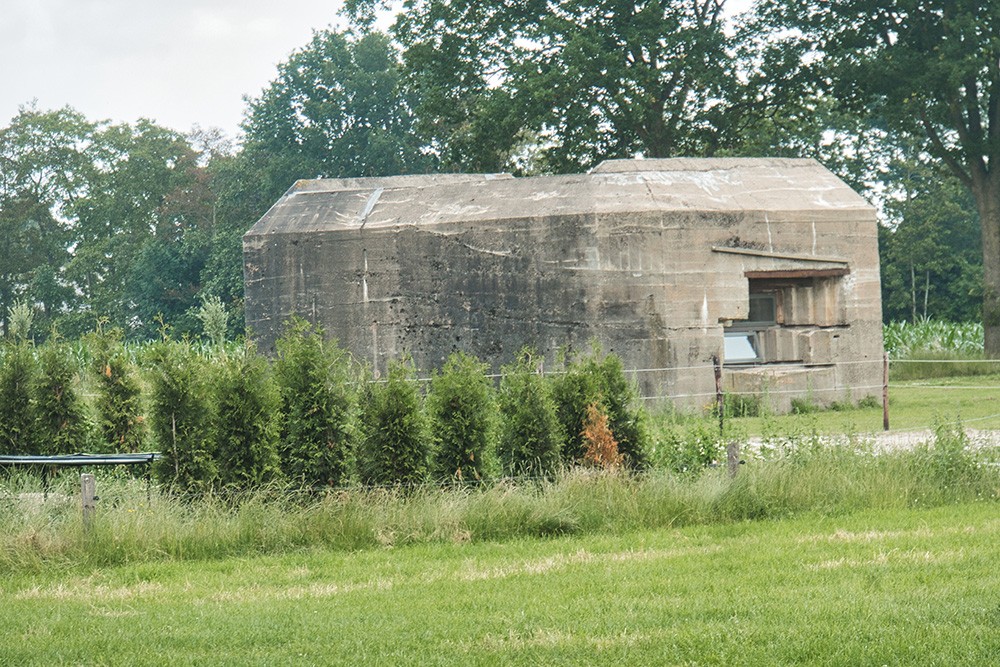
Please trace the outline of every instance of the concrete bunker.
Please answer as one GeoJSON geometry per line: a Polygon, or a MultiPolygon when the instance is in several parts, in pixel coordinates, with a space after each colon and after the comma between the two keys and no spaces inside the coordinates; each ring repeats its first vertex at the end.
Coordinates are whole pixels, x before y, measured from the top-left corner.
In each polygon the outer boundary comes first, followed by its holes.
{"type": "Polygon", "coordinates": [[[285,320],[294,313],[321,324],[357,358],[382,371],[390,358],[406,352],[425,372],[438,367],[453,350],[466,350],[498,368],[528,344],[554,359],[561,347],[584,348],[592,338],[620,356],[648,398],[699,409],[710,403],[714,394],[713,356],[723,359],[727,390],[764,396],[780,411],[797,395],[821,401],[856,399],[879,392],[882,346],[875,210],[835,176],[811,159],[671,159],[606,161],[588,174],[519,178],[502,175],[440,175],[298,181],[244,237],[247,325],[264,350],[271,350],[285,320]]]}

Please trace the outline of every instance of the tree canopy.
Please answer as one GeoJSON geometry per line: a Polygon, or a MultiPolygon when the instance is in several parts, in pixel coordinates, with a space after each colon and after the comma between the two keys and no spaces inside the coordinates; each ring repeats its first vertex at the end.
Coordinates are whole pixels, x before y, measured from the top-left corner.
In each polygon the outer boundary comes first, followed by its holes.
{"type": "Polygon", "coordinates": [[[284,192],[289,186],[288,175],[303,178],[391,175],[433,169],[433,162],[422,151],[413,134],[414,92],[401,86],[397,51],[386,36],[375,32],[356,38],[326,30],[315,32],[310,43],[279,66],[277,78],[257,98],[249,99],[245,123],[245,151],[251,158],[266,164],[261,174],[278,179],[272,188],[284,192]]]}
{"type": "Polygon", "coordinates": [[[886,225],[881,231],[885,317],[985,317],[989,350],[1000,351],[1000,179],[993,164],[1000,146],[1000,9],[970,1],[760,0],[753,12],[734,17],[723,0],[572,0],[556,3],[533,0],[404,0],[388,35],[371,29],[373,12],[391,5],[383,0],[352,0],[346,7],[355,27],[348,31],[321,30],[277,68],[274,79],[254,97],[248,97],[240,146],[235,150],[216,132],[197,129],[186,135],[142,119],[132,124],[89,120],[73,109],[43,110],[28,104],[0,132],[0,288],[0,324],[5,331],[8,308],[25,301],[38,310],[32,334],[42,338],[54,324],[67,336],[91,330],[99,319],[122,329],[130,338],[150,338],[166,320],[177,334],[200,330],[195,313],[205,297],[220,297],[232,313],[230,334],[242,331],[242,234],[299,178],[375,176],[447,170],[526,173],[576,172],[609,158],[732,155],[809,156],[819,160],[878,204],[886,225]]]}
{"type": "Polygon", "coordinates": [[[70,108],[47,112],[27,105],[0,134],[0,231],[7,240],[0,253],[0,314],[19,300],[38,304],[43,316],[35,322],[35,333],[43,336],[56,320],[65,334],[78,334],[92,329],[99,317],[137,336],[150,336],[155,330],[154,318],[161,313],[173,321],[195,304],[207,242],[212,232],[214,199],[210,172],[200,164],[200,157],[185,136],[142,119],[133,125],[89,121],[70,108]],[[160,261],[164,252],[181,258],[174,262],[160,261]]]}
{"type": "Polygon", "coordinates": [[[93,127],[82,115],[68,108],[54,111],[40,111],[33,106],[23,107],[8,126],[0,129],[0,234],[4,240],[0,247],[0,319],[3,323],[3,333],[7,332],[7,313],[17,300],[28,298],[41,304],[44,312],[58,310],[70,296],[61,283],[61,274],[70,256],[69,249],[73,239],[70,227],[62,218],[62,211],[87,191],[86,176],[90,166],[84,152],[93,127]]]}
{"type": "Polygon", "coordinates": [[[957,321],[973,321],[979,318],[982,286],[982,254],[979,224],[971,194],[954,178],[927,165],[910,160],[891,164],[893,182],[900,190],[885,206],[886,215],[894,227],[880,226],[880,255],[882,266],[882,294],[885,319],[894,321],[930,319],[957,321]]]}
{"type": "Polygon", "coordinates": [[[800,74],[823,86],[842,107],[857,114],[877,118],[888,127],[918,141],[914,157],[944,165],[973,196],[980,219],[983,260],[983,315],[987,352],[994,356],[1000,354],[1000,5],[969,0],[908,0],[889,2],[882,0],[848,0],[828,3],[818,0],[771,0],[759,4],[760,11],[787,43],[797,43],[808,56],[801,59],[800,74]]]}
{"type": "MultiPolygon", "coordinates": [[[[446,167],[473,170],[537,170],[563,172],[583,170],[606,158],[641,156],[710,155],[739,145],[750,135],[746,130],[785,98],[773,75],[783,64],[780,58],[761,54],[752,32],[727,19],[724,0],[697,0],[622,2],[615,0],[576,0],[560,3],[500,0],[407,0],[391,31],[403,48],[404,71],[411,87],[422,91],[416,109],[418,130],[446,167]],[[756,70],[743,66],[753,60],[756,70]]],[[[355,17],[366,18],[371,3],[351,6],[355,17]]]]}

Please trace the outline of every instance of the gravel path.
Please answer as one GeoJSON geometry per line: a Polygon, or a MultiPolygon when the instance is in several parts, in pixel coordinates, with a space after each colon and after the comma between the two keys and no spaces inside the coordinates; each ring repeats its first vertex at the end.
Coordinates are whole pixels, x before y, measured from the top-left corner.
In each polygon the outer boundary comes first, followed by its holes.
{"type": "MultiPolygon", "coordinates": [[[[895,431],[871,433],[858,433],[853,436],[856,441],[870,443],[876,452],[900,449],[911,449],[919,445],[933,441],[933,432],[929,429],[909,431],[895,431]]],[[[966,428],[965,432],[973,448],[1000,447],[1000,430],[983,430],[966,428]]],[[[822,441],[832,444],[846,444],[850,438],[845,434],[819,436],[822,441]]],[[[757,437],[748,440],[744,445],[753,451],[758,451],[768,443],[764,439],[757,437]]]]}

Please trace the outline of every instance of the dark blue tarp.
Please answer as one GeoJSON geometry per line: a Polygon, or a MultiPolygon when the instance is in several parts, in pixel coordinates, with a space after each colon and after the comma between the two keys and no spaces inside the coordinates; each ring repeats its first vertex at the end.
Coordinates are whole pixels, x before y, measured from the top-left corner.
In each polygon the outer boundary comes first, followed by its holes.
{"type": "Polygon", "coordinates": [[[107,465],[121,465],[148,464],[158,458],[159,454],[154,452],[146,453],[124,454],[87,454],[81,453],[70,455],[42,456],[22,456],[8,455],[0,456],[0,466],[9,465],[43,465],[66,466],[107,465]]]}

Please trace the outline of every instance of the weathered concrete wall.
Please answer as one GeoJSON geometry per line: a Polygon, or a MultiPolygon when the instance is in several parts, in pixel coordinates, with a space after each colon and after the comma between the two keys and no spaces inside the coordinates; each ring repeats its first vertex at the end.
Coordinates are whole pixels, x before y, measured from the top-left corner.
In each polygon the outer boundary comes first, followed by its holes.
{"type": "Polygon", "coordinates": [[[769,390],[781,408],[794,391],[807,391],[818,400],[842,399],[848,393],[864,396],[879,377],[881,334],[875,213],[835,179],[824,181],[817,192],[783,174],[761,178],[761,193],[753,194],[753,177],[737,178],[731,171],[764,163],[770,171],[806,163],[813,175],[817,164],[806,161],[698,161],[690,173],[679,169],[679,161],[645,161],[671,169],[641,172],[603,172],[572,177],[447,180],[357,179],[340,185],[309,181],[292,190],[245,238],[247,322],[264,350],[271,348],[286,318],[294,313],[320,323],[358,358],[380,370],[405,351],[422,370],[438,368],[453,350],[469,351],[498,368],[528,344],[553,357],[561,346],[585,348],[591,338],[620,355],[646,396],[672,397],[679,405],[699,407],[711,403],[714,390],[712,356],[722,356],[724,325],[748,317],[749,272],[848,270],[847,275],[787,290],[787,320],[764,344],[791,363],[744,369],[726,368],[727,384],[733,390],[769,390]],[[794,199],[797,190],[809,192],[809,199],[794,199]],[[755,209],[733,200],[747,197],[755,209]]]}

